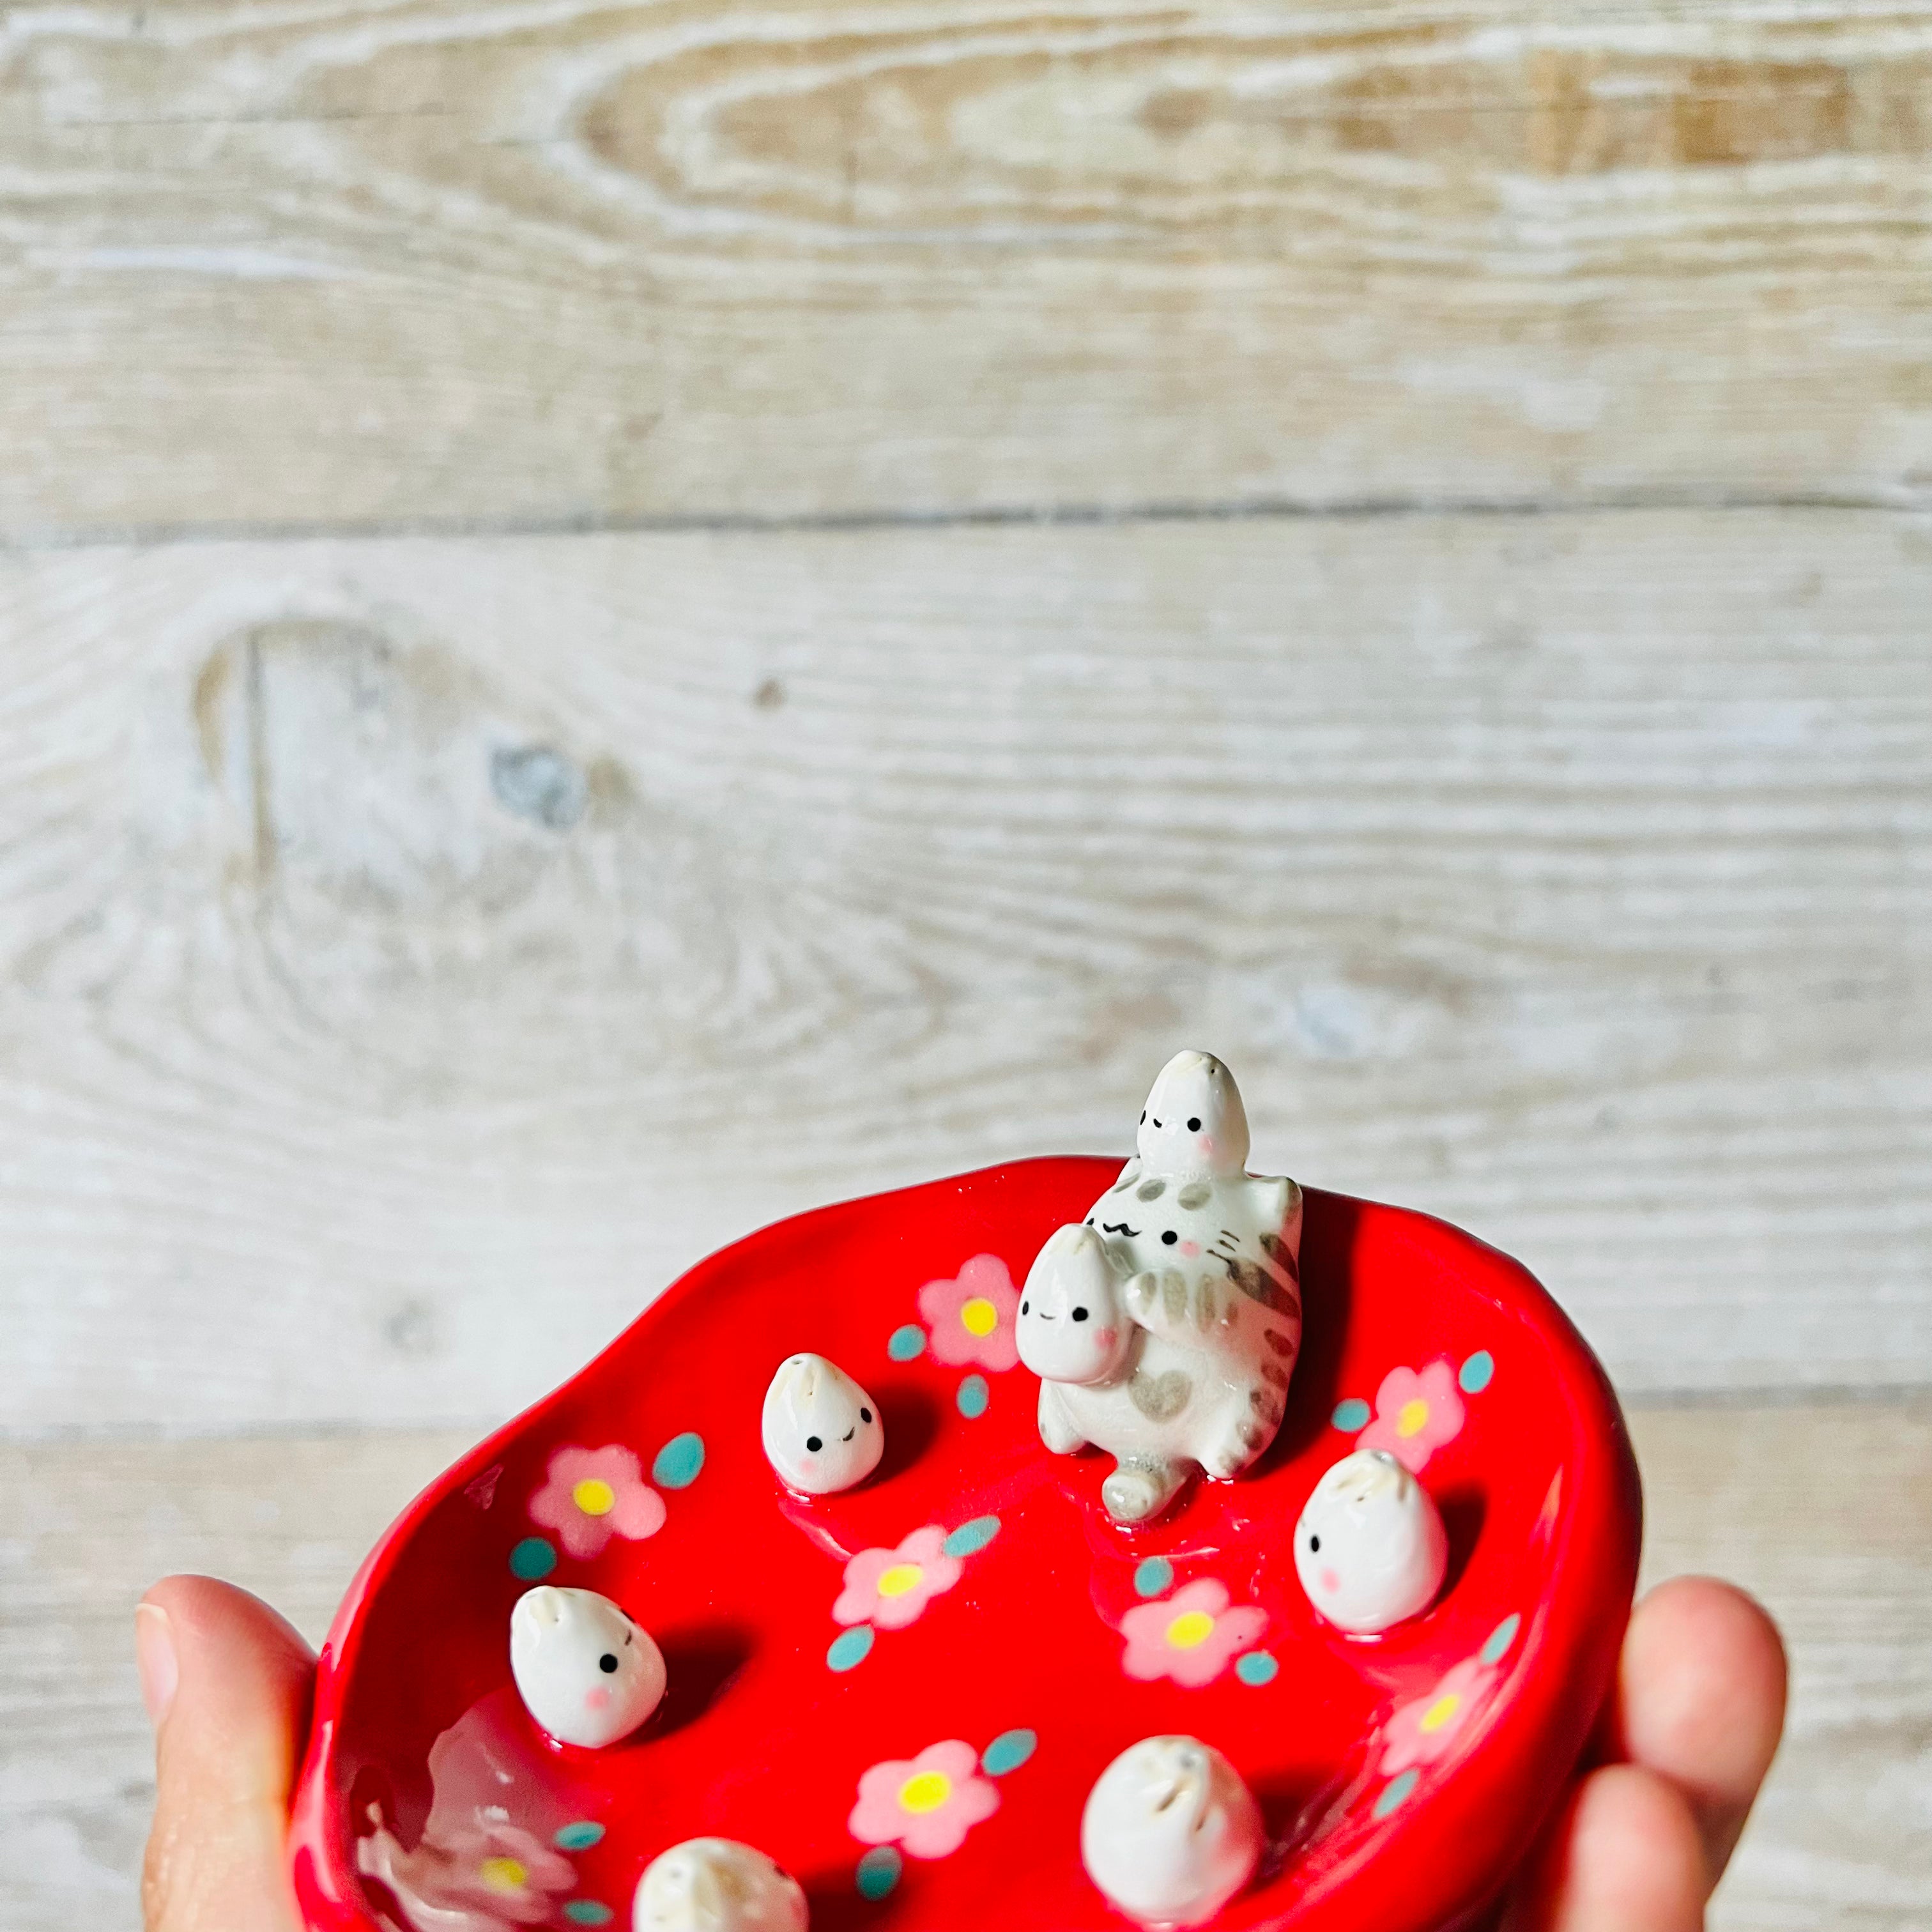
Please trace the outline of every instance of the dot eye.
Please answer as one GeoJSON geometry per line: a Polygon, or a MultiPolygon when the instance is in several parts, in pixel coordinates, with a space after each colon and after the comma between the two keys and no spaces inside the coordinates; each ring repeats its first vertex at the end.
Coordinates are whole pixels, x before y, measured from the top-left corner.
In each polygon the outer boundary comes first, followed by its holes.
{"type": "Polygon", "coordinates": [[[823,1448],[822,1438],[815,1434],[807,1438],[806,1445],[808,1453],[816,1454],[823,1448]]]}
{"type": "Polygon", "coordinates": [[[1176,1231],[1170,1229],[1163,1232],[1160,1238],[1164,1245],[1174,1245],[1179,1238],[1176,1231]]]}
{"type": "Polygon", "coordinates": [[[1190,1117],[1187,1122],[1188,1131],[1198,1132],[1201,1130],[1202,1122],[1198,1117],[1190,1117]]]}
{"type": "Polygon", "coordinates": [[[1084,1306],[1078,1306],[1072,1310],[1072,1319],[1076,1322],[1082,1322],[1088,1320],[1089,1311],[1084,1306]]]}
{"type": "Polygon", "coordinates": [[[1030,1312],[1030,1300],[1022,1300],[1020,1312],[1023,1315],[1030,1312]]]}
{"type": "Polygon", "coordinates": [[[869,1425],[873,1420],[872,1414],[869,1408],[862,1406],[860,1414],[862,1422],[869,1425]]]}
{"type": "Polygon", "coordinates": [[[1162,1127],[1162,1124],[1157,1118],[1154,1120],[1152,1124],[1159,1130],[1162,1127]]]}
{"type": "Polygon", "coordinates": [[[615,1654],[606,1652],[599,1658],[599,1668],[604,1674],[614,1674],[619,1668],[619,1660],[615,1654]]]}
{"type": "Polygon", "coordinates": [[[1308,1546],[1310,1553],[1318,1553],[1321,1546],[1321,1541],[1318,1534],[1311,1534],[1308,1546]]]}
{"type": "Polygon", "coordinates": [[[1148,1118],[1147,1112],[1144,1109],[1140,1116],[1140,1122],[1143,1124],[1146,1123],[1148,1118]]]}

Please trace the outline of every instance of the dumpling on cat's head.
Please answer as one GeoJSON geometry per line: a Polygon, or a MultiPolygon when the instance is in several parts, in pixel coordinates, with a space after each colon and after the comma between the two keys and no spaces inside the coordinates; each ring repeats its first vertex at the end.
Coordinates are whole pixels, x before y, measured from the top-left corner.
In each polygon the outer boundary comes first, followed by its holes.
{"type": "Polygon", "coordinates": [[[1240,1090],[1228,1066],[1210,1054],[1185,1049],[1172,1057],[1156,1077],[1138,1126],[1136,1144],[1142,1175],[1171,1178],[1232,1178],[1244,1174],[1250,1148],[1250,1128],[1240,1090]]]}

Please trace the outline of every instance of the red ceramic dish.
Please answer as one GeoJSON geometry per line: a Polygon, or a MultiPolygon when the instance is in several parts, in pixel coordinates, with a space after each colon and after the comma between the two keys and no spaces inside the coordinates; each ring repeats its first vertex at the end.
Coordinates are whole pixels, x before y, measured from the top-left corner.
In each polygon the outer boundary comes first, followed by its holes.
{"type": "Polygon", "coordinates": [[[411,1505],[362,1567],[329,1633],[291,1835],[295,1885],[312,1932],[410,1932],[410,1919],[380,1873],[404,1870],[466,1931],[629,1923],[632,1889],[650,1858],[689,1836],[740,1838],[771,1855],[806,1886],[815,1932],[916,1928],[919,1932],[1119,1932],[1126,1924],[1084,1877],[1077,1850],[1081,1807],[1100,1770],[1138,1738],[1184,1731],[1225,1751],[1258,1792],[1274,1844],[1255,1885],[1213,1922],[1230,1932],[1444,1932],[1490,1901],[1576,1762],[1610,1684],[1635,1579],[1640,1514],[1637,1478],[1617,1404],[1598,1365],[1560,1310],[1520,1265],[1423,1215],[1310,1191],[1301,1253],[1306,1337],[1279,1439],[1249,1477],[1192,1489],[1158,1525],[1132,1532],[1110,1522],[1097,1496],[1108,1458],[1048,1455],[1034,1432],[1037,1384],[1012,1349],[1014,1291],[1050,1231],[1084,1214],[1118,1163],[1070,1157],[1026,1162],[814,1212],[758,1232],[695,1268],[576,1378],[473,1451],[411,1505]],[[1377,1639],[1346,1638],[1314,1616],[1294,1573],[1290,1538],[1316,1478],[1358,1440],[1400,1454],[1438,1502],[1451,1538],[1450,1583],[1429,1613],[1377,1639]],[[670,1671],[664,1705],[632,1740],[596,1754],[549,1745],[509,1688],[507,1630],[513,1600],[538,1578],[603,1592],[656,1634],[670,1671]],[[806,1503],[782,1491],[760,1453],[759,1404],[780,1358],[807,1349],[830,1355],[872,1391],[887,1425],[885,1462],[860,1489],[806,1503]]]}

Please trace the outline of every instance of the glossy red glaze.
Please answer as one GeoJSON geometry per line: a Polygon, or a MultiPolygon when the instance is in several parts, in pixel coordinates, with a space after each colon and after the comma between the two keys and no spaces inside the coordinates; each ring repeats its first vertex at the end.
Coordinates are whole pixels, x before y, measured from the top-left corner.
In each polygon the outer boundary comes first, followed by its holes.
{"type": "MultiPolygon", "coordinates": [[[[1440,1932],[1493,1898],[1576,1760],[1611,1682],[1634,1585],[1640,1519],[1636,1470],[1612,1394],[1573,1327],[1519,1264],[1456,1230],[1416,1213],[1310,1192],[1302,1253],[1306,1337],[1279,1440],[1238,1482],[1198,1486],[1158,1526],[1130,1533],[1099,1504],[1109,1458],[1048,1455],[1034,1420],[1038,1384],[1024,1367],[982,1371],[990,1400],[976,1419],[961,1413],[968,1364],[892,1360],[894,1332],[920,1320],[918,1292],[975,1256],[998,1256],[1020,1284],[1047,1233],[1084,1213],[1118,1171],[1090,1159],[1036,1160],[831,1208],[764,1230],[698,1265],[578,1377],[464,1458],[407,1510],[365,1563],[338,1615],[323,1655],[291,1842],[299,1902],[314,1932],[371,1932],[404,1920],[381,1885],[359,1876],[353,1840],[381,1818],[402,1846],[421,1835],[432,1744],[469,1710],[520,1773],[503,1790],[507,1812],[547,1840],[560,1819],[601,1839],[568,1853],[568,1889],[504,1923],[600,1923],[628,1932],[634,1882],[648,1859],[698,1834],[740,1838],[770,1852],[810,1894],[814,1930],[1083,1932],[1123,1927],[1079,1865],[1077,1822],[1099,1771],[1133,1740],[1181,1731],[1226,1751],[1260,1796],[1276,1846],[1256,1885],[1214,1922],[1299,1932],[1440,1932]],[[596,1556],[562,1556],[548,1580],[595,1588],[622,1602],[661,1641],[671,1689],[659,1714],[626,1744],[601,1753],[559,1750],[537,1740],[508,1685],[512,1552],[565,1445],[634,1450],[649,1479],[654,1458],[670,1439],[695,1431],[705,1444],[701,1472],[668,1490],[663,1527],[641,1540],[614,1537],[596,1556]],[[1448,1522],[1450,1578],[1427,1614],[1379,1639],[1348,1639],[1313,1614],[1294,1572],[1291,1537],[1321,1472],[1353,1445],[1334,1420],[1339,1404],[1370,1405],[1391,1370],[1438,1363],[1430,1387],[1487,1384],[1438,1401],[1430,1433],[1459,1403],[1460,1430],[1428,1456],[1421,1477],[1448,1522]],[[909,1856],[888,1895],[862,1896],[850,1822],[862,1774],[957,1738],[980,1752],[1004,1733],[1036,1734],[1036,1748],[988,1781],[998,1806],[949,1856],[909,1856]],[[878,1397],[888,1427],[886,1457],[857,1490],[808,1502],[783,1493],[761,1455],[758,1412],[767,1381],[787,1354],[831,1357],[878,1397]],[[894,1546],[922,1526],[999,1528],[902,1629],[883,1624],[856,1666],[835,1671],[827,1660],[846,1557],[894,1546]],[[1124,1671],[1127,1614],[1210,1578],[1266,1630],[1204,1685],[1124,1671]]],[[[888,1811],[909,1772],[880,1773],[888,1811]]]]}

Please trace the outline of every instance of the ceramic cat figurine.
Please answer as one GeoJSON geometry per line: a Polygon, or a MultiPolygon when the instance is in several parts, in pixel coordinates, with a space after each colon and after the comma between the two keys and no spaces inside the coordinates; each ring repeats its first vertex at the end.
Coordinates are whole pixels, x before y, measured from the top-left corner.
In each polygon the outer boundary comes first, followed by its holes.
{"type": "Polygon", "coordinates": [[[1302,1333],[1298,1262],[1303,1199],[1294,1180],[1248,1174],[1249,1129],[1240,1093],[1226,1066],[1209,1054],[1184,1051],[1170,1060],[1157,1076],[1138,1129],[1136,1154],[1083,1223],[1060,1228],[1040,1250],[1024,1288],[1016,1335],[1021,1360],[1042,1378],[1038,1428],[1048,1448],[1066,1454],[1090,1442],[1118,1459],[1102,1492],[1108,1512],[1122,1522],[1151,1519],[1171,1502],[1195,1463],[1216,1480],[1238,1476],[1266,1451],[1280,1424],[1302,1333]]]}
{"type": "Polygon", "coordinates": [[[1190,1737],[1172,1736],[1144,1738],[1112,1761],[1094,1784],[1082,1813],[1081,1842],[1083,1863],[1096,1885],[1122,1912],[1151,1925],[1194,1925],[1209,1918],[1249,1882],[1265,1843],[1264,1824],[1256,1801],[1232,1765],[1220,1753],[1190,1737]]]}
{"type": "Polygon", "coordinates": [[[808,1912],[806,1896],[798,1883],[765,1855],[736,1840],[712,1838],[689,1840],[674,1846],[652,1861],[639,1881],[634,1900],[633,1932],[808,1932],[808,1912]]]}

